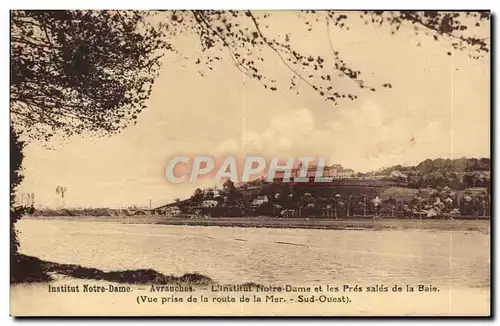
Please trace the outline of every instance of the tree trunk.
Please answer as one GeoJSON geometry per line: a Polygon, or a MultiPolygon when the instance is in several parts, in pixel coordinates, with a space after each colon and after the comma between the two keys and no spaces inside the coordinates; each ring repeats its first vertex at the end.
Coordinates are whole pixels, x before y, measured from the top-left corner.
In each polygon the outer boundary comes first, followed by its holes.
{"type": "Polygon", "coordinates": [[[17,187],[22,181],[23,177],[21,171],[23,156],[22,150],[24,146],[23,142],[19,140],[19,136],[15,131],[11,123],[10,128],[10,249],[11,257],[16,255],[19,248],[19,244],[16,231],[15,230],[15,223],[21,218],[24,211],[23,207],[16,206],[15,201],[15,191],[17,187]]]}
{"type": "Polygon", "coordinates": [[[15,190],[21,182],[23,178],[21,171],[23,156],[23,151],[24,143],[19,140],[19,135],[16,133],[11,123],[10,128],[10,278],[11,282],[14,282],[27,272],[25,266],[23,267],[21,263],[21,258],[18,254],[19,248],[19,242],[15,226],[16,222],[22,217],[25,211],[23,206],[16,206],[15,199],[15,190]]]}
{"type": "Polygon", "coordinates": [[[364,197],[364,215],[366,218],[366,212],[367,208],[366,197],[364,197]]]}

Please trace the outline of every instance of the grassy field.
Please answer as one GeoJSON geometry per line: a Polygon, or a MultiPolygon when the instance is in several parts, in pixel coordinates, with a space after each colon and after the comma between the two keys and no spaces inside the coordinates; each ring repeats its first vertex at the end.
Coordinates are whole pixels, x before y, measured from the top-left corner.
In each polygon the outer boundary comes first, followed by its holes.
{"type": "Polygon", "coordinates": [[[42,219],[60,219],[72,221],[89,221],[112,222],[131,224],[151,224],[168,225],[201,226],[240,227],[283,228],[321,229],[344,230],[390,230],[413,229],[431,230],[454,231],[479,231],[488,233],[490,229],[490,221],[481,219],[457,219],[453,220],[435,219],[348,219],[301,218],[246,217],[190,218],[185,217],[179,218],[170,218],[163,216],[156,216],[137,216],[133,217],[121,216],[111,217],[107,216],[99,217],[25,217],[39,220],[42,219]]]}
{"type": "Polygon", "coordinates": [[[406,201],[410,202],[414,197],[416,197],[419,191],[418,189],[407,188],[399,187],[389,187],[387,188],[381,192],[380,197],[384,199],[392,197],[392,198],[396,198],[401,201],[406,201]]]}

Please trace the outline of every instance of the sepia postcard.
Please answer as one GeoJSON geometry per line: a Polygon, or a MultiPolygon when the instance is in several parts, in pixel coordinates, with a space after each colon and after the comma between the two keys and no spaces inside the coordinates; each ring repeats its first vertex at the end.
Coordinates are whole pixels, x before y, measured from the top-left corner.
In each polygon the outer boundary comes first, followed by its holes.
{"type": "Polygon", "coordinates": [[[74,316],[491,316],[491,270],[490,51],[490,11],[190,10],[11,10],[10,19],[10,312],[13,317],[74,316]]]}

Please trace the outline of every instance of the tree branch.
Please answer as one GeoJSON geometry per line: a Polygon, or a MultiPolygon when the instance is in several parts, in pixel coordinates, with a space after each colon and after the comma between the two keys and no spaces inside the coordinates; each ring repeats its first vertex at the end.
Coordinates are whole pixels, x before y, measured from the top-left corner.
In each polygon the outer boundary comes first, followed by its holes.
{"type": "Polygon", "coordinates": [[[289,70],[303,81],[313,89],[313,90],[317,91],[317,87],[312,84],[294,69],[289,65],[283,57],[282,55],[272,44],[263,34],[256,19],[250,10],[246,10],[247,14],[251,19],[259,35],[263,40],[266,44],[266,45],[270,47],[282,62],[289,70]]]}

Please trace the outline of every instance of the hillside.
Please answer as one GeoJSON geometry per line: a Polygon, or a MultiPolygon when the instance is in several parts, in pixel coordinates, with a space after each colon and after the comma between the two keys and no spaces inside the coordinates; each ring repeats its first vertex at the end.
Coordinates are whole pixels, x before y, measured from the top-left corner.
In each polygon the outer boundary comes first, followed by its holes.
{"type": "Polygon", "coordinates": [[[490,171],[491,167],[491,163],[489,158],[471,158],[445,159],[439,158],[434,160],[428,159],[415,166],[407,166],[397,165],[377,171],[377,174],[382,175],[389,175],[394,171],[398,171],[406,173],[418,173],[424,175],[434,172],[449,173],[461,173],[481,171],[490,171]]]}
{"type": "Polygon", "coordinates": [[[382,169],[374,174],[385,180],[405,182],[409,188],[417,188],[430,187],[434,188],[447,186],[455,190],[476,187],[482,187],[490,189],[490,169],[491,163],[489,158],[482,158],[478,159],[474,158],[446,159],[439,158],[434,160],[428,159],[415,166],[404,166],[398,165],[382,169]]]}

